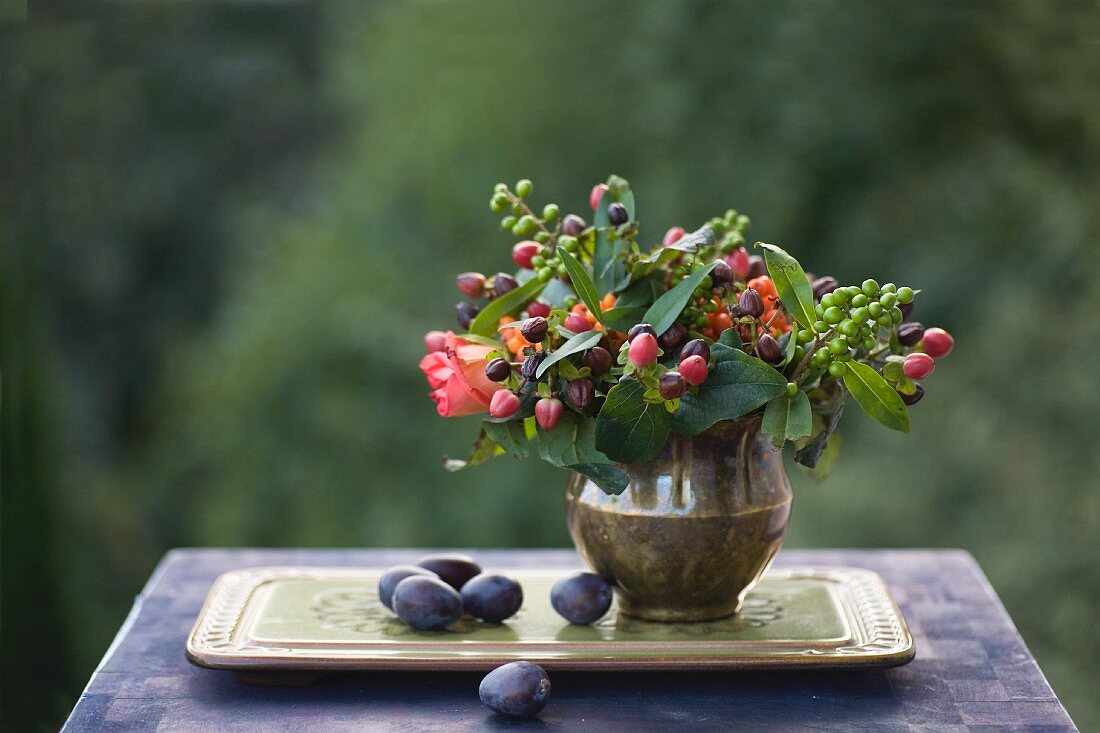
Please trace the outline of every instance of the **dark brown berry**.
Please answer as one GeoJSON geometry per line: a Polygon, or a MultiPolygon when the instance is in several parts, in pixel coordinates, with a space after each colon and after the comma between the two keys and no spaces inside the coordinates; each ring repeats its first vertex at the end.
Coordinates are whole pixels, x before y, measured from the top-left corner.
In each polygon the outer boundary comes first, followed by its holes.
{"type": "Polygon", "coordinates": [[[741,315],[759,318],[764,312],[764,303],[758,292],[755,289],[749,288],[742,292],[738,300],[738,311],[741,315]]]}
{"type": "Polygon", "coordinates": [[[702,357],[704,361],[710,362],[711,350],[707,343],[702,339],[693,339],[684,345],[680,353],[680,359],[681,361],[690,356],[698,355],[702,357]]]}
{"type": "Polygon", "coordinates": [[[756,349],[757,356],[761,359],[769,363],[777,363],[782,357],[782,350],[777,340],[768,334],[762,334],[757,342],[756,349]]]}
{"type": "Polygon", "coordinates": [[[918,322],[902,323],[898,328],[897,332],[899,342],[904,346],[911,347],[917,344],[924,336],[925,329],[921,323],[918,322]]]}
{"type": "Polygon", "coordinates": [[[657,335],[653,326],[647,323],[640,323],[630,328],[627,334],[627,341],[633,341],[640,333],[648,333],[656,338],[657,335]]]}
{"type": "Polygon", "coordinates": [[[486,365],[485,372],[487,378],[494,382],[503,382],[511,375],[512,371],[511,365],[504,358],[497,358],[492,360],[486,365]]]}
{"type": "Polygon", "coordinates": [[[902,313],[903,319],[904,321],[908,321],[911,316],[913,312],[915,303],[911,300],[909,303],[901,304],[898,306],[902,313]]]}
{"type": "Polygon", "coordinates": [[[766,275],[767,273],[766,264],[762,256],[757,255],[753,255],[749,257],[749,270],[746,278],[750,279],[766,275]]]}
{"type": "Polygon", "coordinates": [[[468,329],[473,321],[479,313],[479,308],[474,304],[466,302],[461,302],[455,305],[457,319],[461,328],[468,329]]]}
{"type": "Polygon", "coordinates": [[[582,358],[582,365],[589,368],[593,375],[599,376],[608,372],[613,367],[613,360],[609,351],[603,347],[597,346],[587,350],[582,358]]]}
{"type": "Polygon", "coordinates": [[[533,317],[527,319],[522,325],[520,330],[523,337],[530,343],[540,343],[545,339],[548,328],[548,323],[546,319],[542,317],[533,317]]]}
{"type": "Polygon", "coordinates": [[[614,226],[618,226],[627,222],[630,217],[626,208],[623,204],[617,202],[610,204],[608,211],[609,222],[614,226]]]}
{"type": "Polygon", "coordinates": [[[500,272],[494,278],[492,292],[495,297],[499,297],[517,288],[519,284],[514,277],[506,273],[500,272]]]}
{"type": "Polygon", "coordinates": [[[568,382],[566,389],[566,394],[571,403],[578,409],[583,410],[587,408],[592,402],[595,396],[595,389],[594,382],[588,378],[581,378],[568,382]]]}
{"type": "Polygon", "coordinates": [[[836,278],[829,276],[824,276],[813,281],[812,288],[814,297],[819,300],[824,295],[832,292],[839,287],[839,283],[836,278]]]}
{"type": "Polygon", "coordinates": [[[669,350],[673,349],[680,345],[684,340],[687,334],[687,329],[681,324],[675,323],[659,336],[658,341],[663,350],[669,350]]]}
{"type": "Polygon", "coordinates": [[[925,393],[923,387],[919,385],[915,385],[916,391],[912,394],[899,393],[903,402],[907,405],[914,405],[922,399],[925,393]]]}
{"type": "Polygon", "coordinates": [[[544,352],[537,352],[537,353],[527,356],[520,368],[521,375],[528,380],[534,380],[538,368],[546,357],[544,352]]]}
{"type": "Polygon", "coordinates": [[[723,260],[717,260],[715,266],[711,271],[710,275],[715,286],[725,285],[733,282],[735,278],[732,268],[723,260]]]}
{"type": "Polygon", "coordinates": [[[687,385],[686,381],[681,374],[675,371],[669,371],[662,375],[659,381],[659,392],[662,398],[666,400],[676,399],[680,397],[684,394],[687,385]]]}
{"type": "Polygon", "coordinates": [[[585,220],[574,214],[569,214],[562,220],[562,234],[575,237],[579,236],[587,226],[585,220]]]}

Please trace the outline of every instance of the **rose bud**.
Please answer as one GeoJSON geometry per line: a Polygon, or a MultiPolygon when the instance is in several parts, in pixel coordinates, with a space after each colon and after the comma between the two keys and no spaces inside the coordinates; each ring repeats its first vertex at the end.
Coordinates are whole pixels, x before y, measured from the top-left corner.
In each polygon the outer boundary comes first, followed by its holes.
{"type": "Polygon", "coordinates": [[[457,319],[460,326],[464,329],[468,329],[471,323],[479,313],[479,308],[474,304],[466,302],[461,302],[455,305],[457,319]]]}
{"type": "Polygon", "coordinates": [[[757,356],[766,362],[771,363],[777,363],[782,357],[782,350],[777,340],[768,334],[762,334],[757,342],[756,349],[757,356]]]}
{"type": "Polygon", "coordinates": [[[536,420],[541,427],[546,430],[551,430],[557,425],[563,412],[564,406],[561,400],[557,398],[542,398],[536,403],[535,410],[535,414],[536,420]]]}
{"type": "Polygon", "coordinates": [[[582,358],[582,366],[588,367],[593,375],[599,376],[610,371],[613,365],[613,360],[609,351],[603,347],[597,346],[587,350],[582,358]]]}
{"type": "Polygon", "coordinates": [[[738,310],[740,314],[758,319],[765,311],[763,300],[755,289],[749,288],[742,292],[738,300],[738,310]]]}
{"type": "Polygon", "coordinates": [[[715,286],[726,285],[733,282],[735,278],[733,270],[725,260],[717,260],[710,274],[710,275],[715,286]]]}
{"type": "Polygon", "coordinates": [[[666,248],[674,244],[684,236],[685,231],[682,227],[674,226],[667,230],[663,238],[662,246],[666,248]]]}
{"type": "Polygon", "coordinates": [[[909,379],[918,380],[924,379],[931,374],[935,367],[935,362],[933,358],[926,353],[913,353],[906,356],[902,366],[904,375],[909,379]]]}
{"type": "Polygon", "coordinates": [[[538,316],[527,319],[519,329],[524,339],[533,344],[542,342],[545,338],[548,330],[548,324],[545,318],[538,316]]]}
{"type": "Polygon", "coordinates": [[[513,246],[512,253],[512,257],[517,266],[524,269],[532,269],[532,265],[531,258],[540,253],[542,249],[542,245],[534,241],[522,241],[513,246]]]}
{"type": "Polygon", "coordinates": [[[748,279],[751,279],[767,275],[767,268],[763,257],[756,255],[749,256],[749,270],[747,274],[748,279]]]}
{"type": "Polygon", "coordinates": [[[705,340],[701,339],[694,339],[685,344],[681,351],[680,356],[681,360],[693,355],[697,355],[702,357],[704,361],[709,362],[711,355],[711,350],[705,340]]]}
{"type": "Polygon", "coordinates": [[[814,297],[819,300],[824,295],[832,292],[839,287],[839,283],[836,278],[829,276],[824,276],[813,281],[812,288],[814,297]]]}
{"type": "Polygon", "coordinates": [[[926,391],[919,385],[915,385],[916,391],[912,394],[899,393],[905,405],[912,405],[918,403],[923,397],[926,391]]]}
{"type": "Polygon", "coordinates": [[[545,353],[541,352],[538,352],[526,357],[520,368],[521,375],[524,379],[531,380],[535,380],[537,369],[545,358],[545,353]]]}
{"type": "Polygon", "coordinates": [[[687,383],[684,377],[679,373],[675,371],[668,371],[659,379],[659,391],[662,398],[666,400],[672,400],[681,397],[685,392],[687,383]]]}
{"type": "Polygon", "coordinates": [[[922,341],[923,343],[924,352],[930,356],[938,358],[948,355],[952,351],[954,344],[954,339],[948,332],[940,328],[930,328],[925,331],[922,341]]]}
{"type": "Polygon", "coordinates": [[[630,343],[628,353],[630,361],[637,365],[649,365],[656,361],[658,354],[658,345],[655,337],[651,333],[645,332],[641,332],[630,343]]]}
{"type": "Polygon", "coordinates": [[[424,338],[425,347],[429,353],[445,351],[446,345],[446,334],[441,331],[429,331],[424,338]]]}
{"type": "Polygon", "coordinates": [[[503,382],[511,376],[512,370],[511,366],[504,358],[497,358],[488,362],[485,368],[485,374],[488,379],[494,382],[503,382]]]}
{"type": "Polygon", "coordinates": [[[903,319],[906,322],[911,316],[915,305],[913,301],[908,302],[910,303],[901,304],[898,306],[902,313],[903,319]]]}
{"type": "Polygon", "coordinates": [[[594,211],[598,208],[603,195],[609,188],[606,183],[599,183],[593,187],[590,193],[590,206],[594,211]]]}
{"type": "Polygon", "coordinates": [[[750,266],[748,251],[743,247],[739,247],[726,257],[726,261],[729,265],[737,278],[744,281],[748,277],[750,266]]]}
{"type": "Polygon", "coordinates": [[[502,389],[495,392],[490,401],[490,406],[489,410],[492,417],[497,418],[506,418],[510,417],[516,413],[520,406],[520,401],[518,397],[510,391],[505,389],[502,389]]]}
{"type": "Polygon", "coordinates": [[[527,306],[527,312],[529,317],[541,317],[545,318],[549,316],[551,311],[551,306],[548,304],[541,301],[534,301],[527,306]]]}
{"type": "Polygon", "coordinates": [[[593,325],[582,314],[573,313],[568,316],[562,324],[564,328],[574,333],[579,333],[589,331],[593,329],[593,325]]]}
{"type": "Polygon", "coordinates": [[[920,341],[926,331],[920,322],[911,322],[909,323],[904,323],[898,327],[897,333],[899,342],[904,346],[911,347],[915,345],[920,341]]]}
{"type": "Polygon", "coordinates": [[[647,333],[655,337],[657,336],[655,329],[649,323],[639,323],[629,329],[627,336],[627,340],[631,342],[639,335],[643,333],[647,333]]]}
{"type": "Polygon", "coordinates": [[[703,359],[701,355],[692,355],[681,360],[678,369],[684,380],[696,387],[701,384],[707,379],[708,374],[707,361],[703,359]]]}
{"type": "Polygon", "coordinates": [[[593,381],[588,378],[578,378],[567,383],[566,390],[567,396],[574,406],[581,410],[586,409],[593,401],[595,394],[595,387],[593,381]]]}
{"type": "Polygon", "coordinates": [[[618,226],[626,223],[629,219],[629,215],[627,209],[623,204],[617,202],[611,204],[608,209],[609,222],[614,226],[618,226]]]}
{"type": "Polygon", "coordinates": [[[506,273],[500,272],[494,276],[492,292],[495,297],[499,297],[517,288],[519,284],[514,277],[506,273]]]}
{"type": "Polygon", "coordinates": [[[456,278],[456,284],[462,293],[471,298],[480,298],[484,296],[485,276],[480,273],[474,272],[468,272],[460,274],[456,278]]]}
{"type": "Polygon", "coordinates": [[[687,328],[679,323],[675,323],[662,334],[658,338],[659,345],[666,350],[672,350],[682,343],[687,334],[687,328]]]}
{"type": "Polygon", "coordinates": [[[587,224],[584,219],[574,214],[569,214],[562,220],[562,234],[564,235],[577,237],[587,228],[587,224]]]}

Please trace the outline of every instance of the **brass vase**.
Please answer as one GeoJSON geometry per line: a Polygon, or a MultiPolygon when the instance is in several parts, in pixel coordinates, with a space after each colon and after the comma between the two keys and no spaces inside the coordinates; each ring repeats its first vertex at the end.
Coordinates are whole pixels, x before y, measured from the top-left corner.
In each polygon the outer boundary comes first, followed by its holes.
{"type": "Polygon", "coordinates": [[[792,495],[781,454],[760,429],[760,415],[720,423],[697,436],[672,435],[660,454],[653,461],[620,466],[630,475],[630,485],[620,496],[611,496],[581,475],[573,475],[566,488],[567,520],[573,543],[592,569],[615,583],[621,612],[655,621],[699,621],[720,618],[736,613],[749,590],[761,578],[779,550],[788,524],[792,495]]]}

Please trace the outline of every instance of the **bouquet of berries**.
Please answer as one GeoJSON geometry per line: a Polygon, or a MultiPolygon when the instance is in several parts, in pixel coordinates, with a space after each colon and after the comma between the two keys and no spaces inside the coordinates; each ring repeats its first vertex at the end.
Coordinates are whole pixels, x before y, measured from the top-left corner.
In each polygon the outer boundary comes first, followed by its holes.
{"type": "Polygon", "coordinates": [[[620,465],[653,460],[673,432],[694,436],[721,422],[760,412],[761,428],[779,448],[793,441],[796,461],[820,480],[839,453],[837,426],[849,395],[870,416],[890,429],[909,431],[908,407],[924,397],[921,383],[954,345],[948,332],[909,320],[918,290],[870,279],[846,287],[831,277],[810,278],[795,259],[778,246],[757,242],[758,255],[745,249],[749,218],[731,209],[690,234],[678,226],[669,230],[657,246],[642,248],[633,195],[627,181],[614,175],[591,191],[592,223],[549,203],[537,214],[531,203],[532,181],[496,185],[489,204],[505,230],[520,239],[511,252],[519,272],[485,276],[474,271],[458,275],[457,286],[470,299],[455,306],[462,333],[432,331],[424,337],[429,354],[420,362],[442,417],[487,413],[469,459],[445,461],[452,471],[504,453],[523,458],[533,453],[550,463],[582,473],[609,493],[621,493],[629,482],[620,465]]]}

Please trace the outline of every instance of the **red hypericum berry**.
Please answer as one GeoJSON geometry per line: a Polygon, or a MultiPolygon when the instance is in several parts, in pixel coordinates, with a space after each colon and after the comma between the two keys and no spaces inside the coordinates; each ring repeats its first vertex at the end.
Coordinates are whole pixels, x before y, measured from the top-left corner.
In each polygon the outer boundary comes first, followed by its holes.
{"type": "Polygon", "coordinates": [[[609,351],[603,347],[597,346],[587,350],[582,358],[582,366],[588,367],[593,375],[598,376],[609,372],[613,365],[613,360],[609,351]]]}
{"type": "Polygon", "coordinates": [[[681,239],[684,235],[685,231],[682,227],[674,226],[667,230],[662,241],[662,246],[667,248],[681,239]]]}
{"type": "Polygon", "coordinates": [[[726,257],[726,261],[730,266],[738,279],[743,280],[747,279],[749,272],[750,265],[748,251],[743,247],[739,247],[726,257]]]}
{"type": "Polygon", "coordinates": [[[606,183],[601,183],[595,185],[592,189],[590,195],[590,206],[594,211],[598,208],[603,195],[609,188],[606,183]]]}
{"type": "Polygon", "coordinates": [[[685,326],[679,323],[673,323],[665,332],[658,337],[659,346],[666,350],[671,350],[682,344],[687,334],[687,330],[685,326]]]}
{"type": "Polygon", "coordinates": [[[631,341],[628,354],[630,359],[634,364],[643,366],[651,364],[656,361],[658,354],[658,344],[656,338],[650,333],[640,333],[631,341]]]}
{"type": "Polygon", "coordinates": [[[587,228],[587,224],[584,219],[574,214],[569,214],[562,220],[562,234],[577,237],[587,228]]]}
{"type": "Polygon", "coordinates": [[[429,352],[439,352],[445,350],[446,346],[446,334],[441,331],[430,331],[425,335],[424,340],[425,346],[429,352]]]}
{"type": "Polygon", "coordinates": [[[533,317],[528,319],[520,326],[520,331],[524,339],[533,344],[542,342],[546,336],[548,328],[548,323],[544,317],[533,317]]]}
{"type": "Polygon", "coordinates": [[[582,314],[574,313],[568,316],[562,324],[564,328],[574,333],[579,333],[592,330],[593,326],[582,314]]]}
{"type": "Polygon", "coordinates": [[[912,394],[899,393],[905,405],[914,405],[922,399],[926,391],[919,385],[915,385],[916,391],[912,394]]]}
{"type": "Polygon", "coordinates": [[[918,322],[911,322],[900,325],[897,330],[898,340],[903,346],[910,347],[915,346],[922,338],[925,332],[923,325],[918,322]]]}
{"type": "Polygon", "coordinates": [[[489,411],[492,417],[497,418],[509,418],[517,412],[520,406],[520,401],[518,397],[510,391],[505,389],[502,389],[495,392],[491,398],[489,411]]]}
{"type": "Polygon", "coordinates": [[[485,374],[488,379],[494,382],[503,382],[511,376],[512,370],[511,366],[504,358],[497,358],[488,362],[485,369],[485,374]]]}
{"type": "Polygon", "coordinates": [[[733,282],[735,278],[733,270],[725,260],[717,260],[714,267],[711,271],[710,275],[715,286],[725,285],[733,282]]]}
{"type": "Polygon", "coordinates": [[[711,355],[711,350],[705,340],[701,339],[693,339],[683,346],[680,355],[681,360],[694,355],[700,356],[705,362],[709,362],[711,355]]]}
{"type": "Polygon", "coordinates": [[[626,208],[623,204],[617,202],[609,205],[608,212],[609,222],[614,226],[619,226],[626,223],[629,218],[629,214],[626,208]]]}
{"type": "Polygon", "coordinates": [[[483,274],[475,272],[467,272],[461,274],[456,277],[456,284],[462,293],[471,298],[481,298],[484,294],[484,286],[486,278],[483,274]]]}
{"type": "Polygon", "coordinates": [[[499,297],[517,288],[519,285],[517,281],[511,274],[500,272],[494,276],[493,283],[492,293],[494,297],[499,297]]]}
{"type": "Polygon", "coordinates": [[[564,405],[560,399],[556,398],[542,398],[536,403],[535,410],[535,416],[538,423],[543,429],[550,430],[556,426],[560,419],[564,409],[564,405]]]}
{"type": "Polygon", "coordinates": [[[824,276],[813,281],[812,288],[814,297],[819,300],[824,295],[832,292],[839,287],[839,283],[836,278],[829,276],[824,276]]]}
{"type": "Polygon", "coordinates": [[[738,300],[738,310],[741,315],[750,316],[754,318],[758,318],[763,314],[765,309],[763,300],[755,289],[749,288],[741,293],[738,300]]]}
{"type": "Polygon", "coordinates": [[[747,276],[750,279],[767,275],[767,268],[763,257],[756,255],[749,256],[749,270],[747,276]]]}
{"type": "Polygon", "coordinates": [[[700,355],[692,355],[681,360],[678,369],[684,380],[695,386],[702,384],[707,379],[708,373],[707,362],[700,355]]]}
{"type": "Polygon", "coordinates": [[[474,304],[466,302],[461,302],[455,305],[456,311],[456,315],[459,325],[464,329],[468,329],[470,325],[479,313],[479,308],[474,304]]]}
{"type": "Polygon", "coordinates": [[[935,369],[935,362],[933,358],[926,353],[914,353],[907,355],[902,365],[904,374],[908,379],[919,380],[926,378],[935,369]]]}
{"type": "Polygon", "coordinates": [[[512,253],[512,257],[517,266],[524,269],[532,269],[531,258],[540,253],[542,249],[542,245],[537,242],[528,240],[529,241],[522,241],[513,246],[512,253]]]}
{"type": "Polygon", "coordinates": [[[676,399],[682,396],[686,390],[687,383],[682,375],[675,371],[669,371],[662,375],[659,381],[659,392],[662,398],[666,400],[676,399]]]}
{"type": "Polygon", "coordinates": [[[630,328],[627,334],[627,340],[631,342],[639,335],[643,333],[647,333],[655,337],[657,336],[656,332],[652,325],[645,323],[639,323],[630,328]]]}
{"type": "Polygon", "coordinates": [[[566,390],[566,394],[575,407],[582,410],[586,409],[592,402],[595,396],[595,386],[593,381],[588,378],[578,378],[567,383],[566,390]]]}
{"type": "Polygon", "coordinates": [[[766,362],[771,363],[777,363],[782,357],[782,350],[777,340],[768,334],[762,334],[757,342],[756,349],[757,356],[766,362]]]}
{"type": "Polygon", "coordinates": [[[952,351],[954,344],[954,340],[952,336],[942,328],[929,328],[924,333],[922,341],[925,353],[935,358],[940,358],[947,355],[952,351]]]}
{"type": "Polygon", "coordinates": [[[551,311],[551,306],[548,304],[541,301],[534,301],[527,306],[527,312],[529,317],[540,317],[545,318],[549,316],[551,311]]]}

